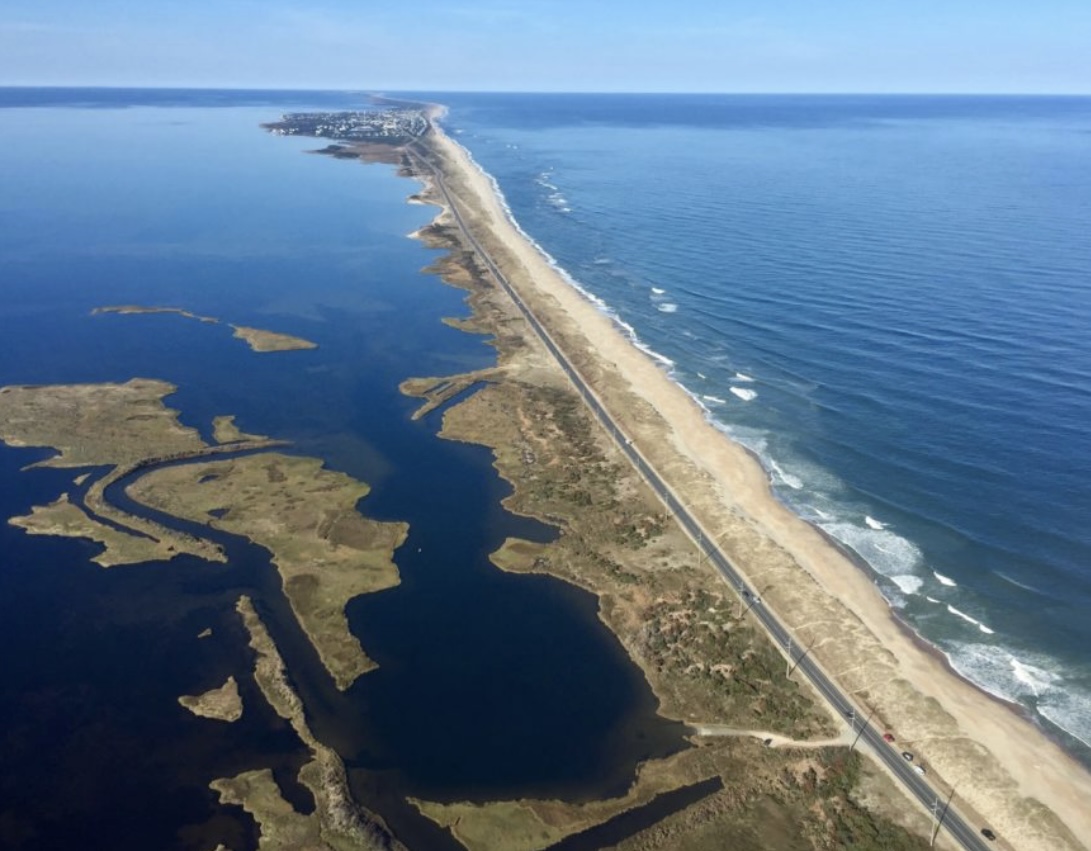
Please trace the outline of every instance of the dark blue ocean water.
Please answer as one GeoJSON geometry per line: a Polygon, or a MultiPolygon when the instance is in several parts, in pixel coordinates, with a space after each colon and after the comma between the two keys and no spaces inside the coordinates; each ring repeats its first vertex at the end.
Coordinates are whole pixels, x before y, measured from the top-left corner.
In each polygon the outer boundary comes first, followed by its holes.
{"type": "Polygon", "coordinates": [[[1021,704],[1079,753],[1091,738],[1091,413],[1091,98],[435,95],[452,108],[445,123],[499,185],[519,225],[702,404],[715,424],[762,457],[779,498],[867,560],[882,591],[905,621],[945,652],[957,670],[992,693],[1021,704]]]}

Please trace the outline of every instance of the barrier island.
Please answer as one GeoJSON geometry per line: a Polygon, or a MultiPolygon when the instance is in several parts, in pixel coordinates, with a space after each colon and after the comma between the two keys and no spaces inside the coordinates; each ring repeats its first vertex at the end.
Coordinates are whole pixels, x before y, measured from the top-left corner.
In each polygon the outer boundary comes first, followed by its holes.
{"type": "Polygon", "coordinates": [[[713,848],[711,837],[736,837],[740,847],[834,847],[850,833],[861,848],[925,847],[933,831],[931,811],[895,784],[874,745],[850,746],[863,718],[911,747],[937,797],[958,790],[950,806],[974,834],[984,824],[1015,848],[1080,849],[1091,832],[1091,779],[1083,768],[1017,713],[963,681],[898,622],[866,573],[818,531],[775,500],[761,464],[710,424],[694,401],[604,313],[576,290],[516,228],[489,178],[439,125],[443,108],[416,105],[430,117],[428,130],[394,149],[375,138],[360,138],[320,150],[341,159],[400,163],[400,172],[424,184],[409,200],[439,206],[437,219],[415,236],[449,253],[429,270],[467,291],[473,317],[449,324],[493,336],[499,367],[488,375],[422,377],[403,384],[403,391],[422,397],[425,411],[442,403],[454,387],[480,389],[444,413],[443,437],[489,445],[498,470],[516,488],[508,507],[562,527],[555,545],[511,540],[492,558],[501,569],[549,573],[597,593],[603,618],[645,672],[667,716],[692,724],[696,748],[665,765],[646,764],[628,797],[574,808],[554,801],[417,803],[421,811],[445,826],[468,848],[543,848],[573,834],[607,827],[636,814],[648,799],[718,774],[723,788],[629,836],[618,848],[713,848]],[[831,704],[786,675],[804,651],[836,685],[842,697],[831,704]],[[742,615],[755,598],[773,611],[795,639],[795,650],[776,647],[742,615]],[[634,457],[653,471],[700,532],[687,537],[632,465],[634,457]],[[706,554],[715,548],[743,576],[745,596],[726,584],[706,554]],[[757,781],[767,760],[776,782],[757,781]],[[759,823],[776,834],[746,833],[759,823]]]}

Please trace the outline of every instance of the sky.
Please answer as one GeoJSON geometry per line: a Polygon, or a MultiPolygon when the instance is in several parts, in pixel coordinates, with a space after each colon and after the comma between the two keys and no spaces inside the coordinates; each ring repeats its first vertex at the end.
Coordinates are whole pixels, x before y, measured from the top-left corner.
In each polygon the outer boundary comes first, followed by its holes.
{"type": "Polygon", "coordinates": [[[1091,0],[652,0],[211,0],[4,0],[0,5],[0,85],[114,86],[361,89],[387,91],[887,92],[1091,94],[1091,0]]]}

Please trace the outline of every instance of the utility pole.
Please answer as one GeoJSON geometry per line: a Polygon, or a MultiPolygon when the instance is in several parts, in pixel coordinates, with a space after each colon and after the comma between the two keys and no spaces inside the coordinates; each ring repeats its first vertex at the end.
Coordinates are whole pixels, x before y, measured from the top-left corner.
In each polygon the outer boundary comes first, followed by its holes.
{"type": "Polygon", "coordinates": [[[932,835],[930,841],[930,847],[933,847],[943,821],[949,809],[956,789],[952,787],[941,811],[937,812],[939,803],[938,797],[935,798],[933,805],[933,812],[934,826],[932,835]]]}
{"type": "MultiPolygon", "coordinates": [[[[856,731],[856,734],[850,746],[850,752],[854,749],[864,730],[867,726],[871,718],[874,714],[875,710],[873,708],[860,727],[859,731],[856,731]]],[[[855,709],[852,709],[850,713],[850,717],[852,729],[855,731],[855,709]]]]}
{"type": "Polygon", "coordinates": [[[814,645],[815,640],[813,637],[807,646],[803,653],[802,652],[789,669],[788,675],[791,676],[791,674],[799,665],[810,652],[814,645]]]}

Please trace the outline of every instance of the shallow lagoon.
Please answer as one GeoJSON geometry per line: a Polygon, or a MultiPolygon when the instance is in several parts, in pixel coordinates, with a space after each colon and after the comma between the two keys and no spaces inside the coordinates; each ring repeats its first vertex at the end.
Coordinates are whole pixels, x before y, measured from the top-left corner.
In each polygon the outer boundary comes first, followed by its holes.
{"type": "MultiPolygon", "coordinates": [[[[0,252],[8,272],[0,319],[0,384],[117,381],[137,375],[167,379],[181,388],[166,401],[207,436],[213,415],[236,414],[240,429],[295,440],[295,448],[373,485],[364,513],[410,523],[410,539],[397,554],[402,586],[352,603],[349,621],[381,668],[341,696],[301,646],[262,550],[236,543],[231,567],[188,560],[103,570],[86,561],[95,548],[85,542],[38,538],[1,526],[0,635],[5,661],[0,696],[3,845],[50,848],[95,836],[102,848],[189,847],[212,837],[239,848],[254,829],[243,816],[224,818],[206,784],[216,777],[270,764],[298,805],[307,798],[289,779],[304,755],[293,733],[264,705],[248,677],[249,651],[232,606],[240,593],[252,593],[283,649],[319,736],[342,752],[360,792],[373,786],[442,799],[550,794],[578,798],[619,791],[631,779],[636,760],[679,747],[678,729],[654,717],[654,700],[641,675],[597,619],[593,597],[547,578],[501,574],[486,559],[506,535],[549,536],[549,528],[508,514],[498,503],[508,490],[492,469],[488,450],[437,440],[438,415],[410,422],[414,402],[396,390],[401,379],[486,366],[493,356],[483,340],[441,325],[440,317],[465,314],[462,294],[419,272],[435,255],[404,236],[430,220],[431,210],[404,204],[414,187],[386,166],[366,167],[302,154],[313,143],[264,135],[256,125],[302,103],[279,106],[3,109],[0,118],[12,143],[5,162],[0,252]],[[221,327],[172,316],[89,316],[92,307],[121,303],[175,305],[233,322],[298,334],[319,343],[317,351],[256,355],[221,327]],[[222,682],[231,672],[239,679],[247,714],[230,727],[188,715],[175,699],[222,682]]],[[[55,498],[72,479],[60,471],[18,471],[42,452],[1,448],[0,507],[8,517],[55,498]]],[[[395,823],[412,818],[387,797],[395,823]]]]}

